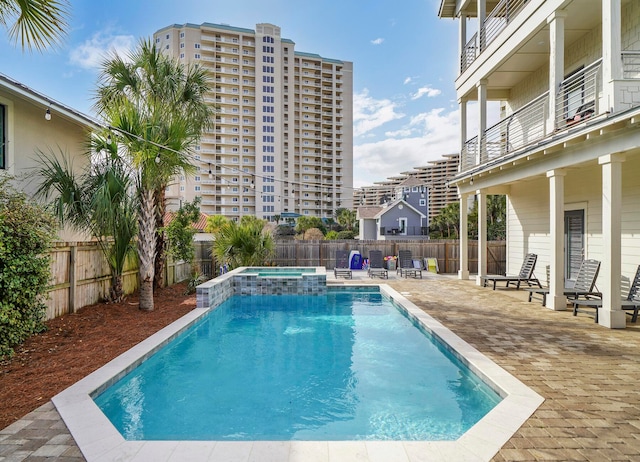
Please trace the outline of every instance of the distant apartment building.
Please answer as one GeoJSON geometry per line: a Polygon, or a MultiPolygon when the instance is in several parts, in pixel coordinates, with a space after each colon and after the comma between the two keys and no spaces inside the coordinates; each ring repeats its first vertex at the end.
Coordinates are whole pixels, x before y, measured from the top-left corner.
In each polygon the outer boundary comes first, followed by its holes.
{"type": "Polygon", "coordinates": [[[257,24],[255,30],[220,24],[205,23],[199,24],[170,25],[154,33],[155,45],[185,64],[204,66],[210,73],[214,86],[207,100],[218,109],[212,127],[203,136],[196,152],[197,173],[193,176],[180,176],[167,190],[167,200],[175,203],[201,197],[201,209],[203,213],[222,215],[235,220],[247,215],[273,220],[274,216],[286,213],[330,218],[338,207],[353,208],[353,158],[352,107],[353,103],[352,62],[326,58],[314,54],[295,51],[295,42],[281,37],[281,28],[271,24],[257,24]]]}
{"type": "Polygon", "coordinates": [[[384,181],[375,183],[371,186],[362,187],[354,192],[354,201],[357,206],[374,206],[397,199],[400,190],[405,193],[418,192],[426,196],[428,223],[440,213],[441,209],[447,205],[458,201],[457,188],[449,186],[448,181],[455,177],[458,172],[459,164],[459,154],[444,154],[441,159],[430,161],[427,166],[415,167],[413,171],[402,172],[400,176],[391,177],[384,181]],[[410,187],[405,184],[409,178],[417,180],[412,182],[410,187]],[[403,188],[398,189],[399,185],[403,188]]]}

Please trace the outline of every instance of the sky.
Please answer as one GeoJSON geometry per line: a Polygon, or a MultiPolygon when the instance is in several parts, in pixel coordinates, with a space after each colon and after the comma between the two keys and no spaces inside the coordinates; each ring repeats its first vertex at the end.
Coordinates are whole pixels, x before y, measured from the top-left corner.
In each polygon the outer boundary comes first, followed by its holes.
{"type": "Polygon", "coordinates": [[[5,29],[0,36],[0,72],[57,101],[94,117],[92,106],[100,62],[108,51],[125,52],[135,47],[140,38],[149,38],[157,30],[172,24],[208,22],[252,29],[259,23],[271,23],[281,27],[282,36],[295,42],[295,50],[319,54],[323,57],[353,62],[354,116],[353,125],[354,147],[354,187],[367,186],[421,166],[446,154],[459,152],[459,114],[454,85],[457,64],[458,28],[456,21],[438,18],[439,0],[321,0],[312,2],[308,0],[126,0],[71,0],[68,34],[61,46],[41,53],[25,51],[10,41],[5,29]]]}

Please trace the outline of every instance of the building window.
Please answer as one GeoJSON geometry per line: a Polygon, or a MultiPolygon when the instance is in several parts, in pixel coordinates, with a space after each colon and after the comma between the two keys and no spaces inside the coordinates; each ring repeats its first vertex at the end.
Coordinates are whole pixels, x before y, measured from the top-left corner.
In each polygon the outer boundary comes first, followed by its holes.
{"type": "Polygon", "coordinates": [[[197,53],[194,55],[195,59],[200,59],[201,55],[197,53]]]}
{"type": "Polygon", "coordinates": [[[420,199],[419,204],[421,206],[426,206],[426,199],[420,199]]]}
{"type": "Polygon", "coordinates": [[[195,43],[194,46],[196,49],[200,49],[201,47],[202,46],[198,43],[195,43]]]}
{"type": "Polygon", "coordinates": [[[197,185],[194,188],[195,191],[197,192],[201,191],[201,186],[197,185]]]}
{"type": "Polygon", "coordinates": [[[180,47],[181,49],[185,47],[185,44],[184,43],[180,43],[180,47]]]}

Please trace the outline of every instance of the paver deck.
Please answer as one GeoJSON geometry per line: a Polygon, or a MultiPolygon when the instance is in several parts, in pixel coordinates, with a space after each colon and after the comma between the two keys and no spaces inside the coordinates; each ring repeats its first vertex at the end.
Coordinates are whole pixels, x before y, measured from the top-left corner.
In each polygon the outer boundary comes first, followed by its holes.
{"type": "MultiPolygon", "coordinates": [[[[593,460],[640,461],[640,329],[640,325],[628,323],[626,330],[609,330],[597,325],[586,315],[572,316],[571,311],[551,311],[536,303],[527,303],[525,291],[493,290],[476,286],[473,282],[426,274],[424,279],[400,279],[390,272],[388,284],[545,398],[545,402],[493,458],[497,461],[547,461],[593,460]]],[[[50,402],[0,432],[0,462],[17,461],[64,461],[75,462],[84,460],[54,406],[50,402]]],[[[379,279],[371,280],[363,272],[355,271],[354,280],[365,283],[379,283],[379,279]]],[[[336,283],[348,283],[352,281],[341,279],[336,283]]]]}

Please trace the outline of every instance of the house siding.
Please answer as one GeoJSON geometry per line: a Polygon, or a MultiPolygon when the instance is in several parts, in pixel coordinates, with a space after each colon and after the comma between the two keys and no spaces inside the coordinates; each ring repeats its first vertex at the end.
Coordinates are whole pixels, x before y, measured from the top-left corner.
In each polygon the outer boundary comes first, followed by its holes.
{"type": "MultiPolygon", "coordinates": [[[[529,181],[521,182],[511,185],[507,203],[507,274],[515,274],[519,271],[525,254],[531,252],[538,254],[536,274],[543,281],[546,277],[545,267],[550,264],[549,221],[549,179],[540,177],[529,181]]],[[[565,210],[585,209],[585,257],[600,260],[604,259],[602,235],[602,180],[601,167],[594,163],[579,169],[568,170],[565,179],[565,210]]],[[[640,196],[640,183],[637,179],[640,175],[640,157],[628,157],[623,164],[621,230],[623,251],[621,273],[623,277],[622,291],[626,292],[640,262],[640,196]]]]}
{"type": "MultiPolygon", "coordinates": [[[[582,66],[586,66],[600,59],[602,55],[602,24],[600,23],[568,47],[565,52],[565,75],[569,74],[582,66]]],[[[528,77],[524,79],[511,90],[510,100],[505,104],[506,112],[505,116],[516,111],[546,91],[549,83],[549,65],[545,64],[528,77]]],[[[622,6],[622,15],[623,21],[621,34],[622,50],[640,50],[640,2],[630,2],[622,6]]],[[[638,101],[640,97],[634,98],[640,89],[636,87],[624,89],[629,94],[625,96],[630,103],[638,101]]]]}

